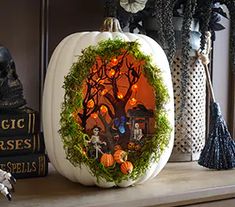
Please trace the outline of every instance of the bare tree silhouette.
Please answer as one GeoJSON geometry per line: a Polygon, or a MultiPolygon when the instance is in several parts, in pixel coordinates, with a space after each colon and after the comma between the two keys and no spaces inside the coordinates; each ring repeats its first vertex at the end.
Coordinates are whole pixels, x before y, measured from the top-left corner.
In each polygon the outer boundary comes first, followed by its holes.
{"type": "Polygon", "coordinates": [[[103,59],[99,57],[96,58],[96,61],[91,70],[88,76],[85,81],[85,86],[83,104],[82,102],[83,107],[82,111],[78,112],[78,115],[81,120],[81,125],[86,131],[87,121],[92,115],[96,114],[96,118],[99,118],[105,128],[104,133],[110,147],[114,146],[113,137],[116,133],[120,135],[120,139],[126,137],[130,135],[129,128],[125,126],[126,124],[126,112],[125,108],[132,95],[133,91],[133,86],[137,83],[141,76],[141,74],[143,63],[136,61],[128,51],[124,51],[122,54],[117,57],[113,57],[111,60],[103,59]]]}

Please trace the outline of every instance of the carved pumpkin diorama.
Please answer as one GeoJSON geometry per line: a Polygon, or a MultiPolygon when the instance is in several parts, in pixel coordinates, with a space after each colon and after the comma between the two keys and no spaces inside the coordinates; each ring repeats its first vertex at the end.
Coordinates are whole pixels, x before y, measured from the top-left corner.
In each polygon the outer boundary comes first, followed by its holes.
{"type": "Polygon", "coordinates": [[[88,33],[78,33],[67,37],[58,45],[51,59],[46,77],[43,100],[43,123],[46,146],[50,160],[57,170],[69,179],[87,185],[97,185],[103,187],[119,186],[123,187],[141,183],[156,176],[164,166],[169,158],[173,145],[173,128],[174,124],[173,93],[169,65],[163,51],[157,43],[150,38],[143,35],[136,35],[128,33],[114,32],[90,32],[88,33]]]}
{"type": "MultiPolygon", "coordinates": [[[[94,64],[91,68],[83,84],[82,107],[78,106],[73,112],[73,116],[76,122],[89,134],[90,140],[86,140],[89,146],[83,146],[92,159],[93,155],[97,159],[105,152],[114,152],[115,146],[119,145],[123,149],[127,151],[127,146],[130,141],[135,142],[135,144],[144,145],[145,139],[148,139],[154,132],[154,116],[155,100],[153,88],[149,84],[143,73],[144,60],[136,60],[133,56],[130,51],[120,47],[119,50],[114,52],[114,57],[109,58],[102,56],[97,56],[94,64]]],[[[125,47],[134,47],[128,44],[136,44],[134,43],[127,43],[125,47]]],[[[112,44],[108,42],[104,44],[112,44]]]]}

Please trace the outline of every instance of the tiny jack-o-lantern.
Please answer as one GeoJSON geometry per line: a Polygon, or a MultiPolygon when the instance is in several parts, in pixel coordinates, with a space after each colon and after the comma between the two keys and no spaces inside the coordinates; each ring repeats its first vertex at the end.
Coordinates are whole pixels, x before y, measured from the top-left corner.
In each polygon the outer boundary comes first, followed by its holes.
{"type": "Polygon", "coordinates": [[[87,185],[96,185],[102,187],[118,186],[123,187],[142,183],[156,176],[167,163],[173,146],[174,122],[173,93],[169,65],[165,54],[159,45],[152,39],[144,35],[127,33],[123,33],[119,30],[120,26],[117,20],[113,18],[107,18],[104,24],[104,32],[84,32],[73,34],[65,38],[56,48],[51,58],[46,75],[43,98],[43,126],[47,151],[51,162],[60,173],[71,180],[87,185]]]}

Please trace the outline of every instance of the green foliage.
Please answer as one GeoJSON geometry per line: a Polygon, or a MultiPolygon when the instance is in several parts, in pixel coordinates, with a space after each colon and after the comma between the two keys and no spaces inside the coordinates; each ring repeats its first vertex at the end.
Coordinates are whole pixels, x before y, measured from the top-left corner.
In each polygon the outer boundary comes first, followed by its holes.
{"type": "MultiPolygon", "coordinates": [[[[69,73],[65,78],[64,83],[65,94],[62,108],[60,124],[61,124],[60,132],[68,160],[75,166],[80,166],[84,164],[88,166],[93,174],[98,180],[102,178],[108,181],[113,181],[117,183],[121,182],[123,180],[132,179],[134,180],[144,174],[152,161],[157,162],[168,143],[171,130],[170,124],[163,106],[168,100],[168,92],[162,80],[160,69],[151,64],[151,58],[143,53],[139,48],[139,44],[136,42],[126,42],[120,39],[110,40],[111,39],[99,42],[96,46],[90,46],[82,51],[82,55],[79,56],[77,61],[73,65],[69,73]],[[86,141],[90,139],[88,135],[84,133],[82,127],[76,123],[73,113],[82,108],[82,86],[91,68],[95,63],[97,57],[104,59],[108,61],[113,57],[117,56],[123,53],[123,51],[128,51],[138,61],[144,61],[144,74],[148,80],[150,85],[154,88],[156,100],[155,121],[155,135],[147,140],[142,149],[138,155],[138,159],[133,159],[134,171],[129,175],[125,175],[121,173],[119,164],[115,164],[112,167],[106,168],[96,160],[88,157],[84,152],[84,148],[87,146],[86,141]]],[[[132,152],[129,157],[135,156],[132,152]]]]}

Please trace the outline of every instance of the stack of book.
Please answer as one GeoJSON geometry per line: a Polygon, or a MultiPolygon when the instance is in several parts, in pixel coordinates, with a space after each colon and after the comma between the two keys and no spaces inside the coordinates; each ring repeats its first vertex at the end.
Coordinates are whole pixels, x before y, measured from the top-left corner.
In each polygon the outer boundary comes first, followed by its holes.
{"type": "Polygon", "coordinates": [[[45,147],[44,142],[43,135],[40,131],[40,124],[39,113],[27,107],[23,109],[16,109],[9,111],[1,111],[0,114],[0,169],[4,170],[11,173],[16,178],[40,177],[47,175],[48,169],[48,162],[47,157],[45,153],[45,147]]]}

